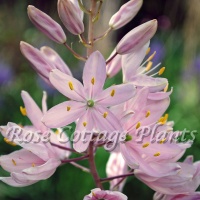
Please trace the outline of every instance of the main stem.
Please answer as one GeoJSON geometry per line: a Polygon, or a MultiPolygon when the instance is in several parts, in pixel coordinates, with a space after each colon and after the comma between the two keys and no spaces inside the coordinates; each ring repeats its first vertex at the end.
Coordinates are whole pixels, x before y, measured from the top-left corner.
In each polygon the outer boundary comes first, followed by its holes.
{"type": "Polygon", "coordinates": [[[88,37],[88,41],[91,46],[87,48],[87,56],[91,56],[90,55],[94,50],[94,25],[93,18],[95,17],[96,11],[96,0],[89,0],[91,1],[90,12],[91,12],[89,16],[89,22],[88,37]]]}
{"type": "Polygon", "coordinates": [[[103,189],[103,187],[99,176],[97,171],[94,157],[93,146],[93,142],[91,142],[89,146],[88,152],[89,154],[89,159],[90,171],[92,175],[97,187],[101,189],[103,189]]]}

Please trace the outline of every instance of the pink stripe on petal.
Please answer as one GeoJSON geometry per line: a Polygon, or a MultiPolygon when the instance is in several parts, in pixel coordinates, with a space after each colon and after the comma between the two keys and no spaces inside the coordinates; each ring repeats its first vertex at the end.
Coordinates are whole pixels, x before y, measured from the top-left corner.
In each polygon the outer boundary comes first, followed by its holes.
{"type": "Polygon", "coordinates": [[[90,100],[90,98],[94,98],[98,93],[102,91],[106,78],[106,65],[105,60],[101,54],[101,53],[97,51],[93,53],[92,53],[86,62],[83,72],[83,79],[84,87],[87,92],[88,96],[87,96],[90,100]]]}

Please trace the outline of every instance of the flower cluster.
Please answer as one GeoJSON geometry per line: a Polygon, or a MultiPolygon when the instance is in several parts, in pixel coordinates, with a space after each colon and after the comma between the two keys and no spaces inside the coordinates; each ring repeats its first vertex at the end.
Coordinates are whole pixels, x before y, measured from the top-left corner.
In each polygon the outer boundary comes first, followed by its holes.
{"type": "MultiPolygon", "coordinates": [[[[85,57],[75,52],[67,43],[67,37],[61,26],[49,16],[33,6],[28,6],[28,15],[32,23],[42,32],[52,40],[67,47],[77,59],[85,62],[82,78],[82,82],[74,78],[69,68],[58,54],[52,48],[44,46],[39,50],[24,41],[20,43],[21,52],[25,56],[39,76],[65,96],[66,100],[48,110],[46,103],[47,96],[45,91],[42,100],[42,111],[27,92],[22,91],[21,95],[25,106],[20,108],[21,113],[30,119],[32,126],[24,126],[9,122],[6,126],[1,126],[0,130],[6,142],[11,145],[20,145],[22,149],[0,157],[0,164],[2,168],[10,173],[10,177],[0,177],[0,180],[10,185],[17,187],[27,186],[50,177],[62,163],[68,163],[88,159],[91,169],[85,169],[79,165],[75,165],[91,173],[98,188],[92,190],[90,195],[84,196],[84,200],[107,199],[126,200],[127,196],[121,193],[127,177],[132,176],[136,177],[155,191],[154,200],[199,199],[200,195],[196,190],[200,183],[200,162],[193,163],[192,156],[187,157],[184,162],[178,162],[184,153],[191,145],[192,141],[178,143],[178,138],[183,132],[173,130],[174,121],[168,121],[168,115],[166,111],[170,103],[170,97],[172,89],[168,91],[168,80],[160,77],[166,69],[159,63],[154,66],[152,61],[156,52],[149,56],[150,48],[150,41],[157,29],[157,20],[151,20],[135,28],[124,36],[107,59],[98,51],[93,50],[96,43],[105,37],[112,31],[119,29],[132,20],[139,10],[142,4],[142,0],[130,0],[121,7],[111,18],[108,23],[108,30],[100,36],[94,37],[94,27],[100,16],[103,0],[90,0],[90,8],[87,8],[81,0],[58,0],[57,6],[59,17],[68,31],[79,37],[80,42],[87,50],[87,56],[85,57]],[[110,157],[106,166],[107,178],[100,178],[97,171],[94,158],[97,148],[104,146],[107,151],[114,143],[116,148],[110,148],[110,157]],[[75,122],[74,143],[58,141],[58,135],[63,133],[62,128],[75,122]],[[123,79],[121,84],[104,88],[105,81],[114,76],[122,69],[123,79]],[[41,136],[50,138],[45,142],[35,137],[27,143],[28,131],[39,132],[41,136]],[[83,22],[84,14],[89,20],[89,29],[87,33],[83,22]],[[110,180],[110,191],[103,189],[103,183],[110,180]],[[72,152],[82,156],[74,158],[69,158],[72,152]],[[115,138],[120,135],[121,139],[116,143],[115,138]],[[175,134],[169,141],[168,134],[175,134]],[[157,140],[152,140],[152,133],[157,140]],[[84,37],[88,33],[88,40],[84,37]]],[[[62,134],[62,139],[66,141],[67,135],[62,134]]]]}

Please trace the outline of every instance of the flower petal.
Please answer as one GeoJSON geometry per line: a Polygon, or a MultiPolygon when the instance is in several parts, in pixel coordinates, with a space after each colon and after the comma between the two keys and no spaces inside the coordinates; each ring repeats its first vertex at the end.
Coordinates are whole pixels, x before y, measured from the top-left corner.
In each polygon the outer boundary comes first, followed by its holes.
{"type": "Polygon", "coordinates": [[[129,83],[125,84],[124,84],[112,86],[103,91],[100,95],[97,96],[96,103],[98,103],[100,105],[107,106],[105,107],[117,105],[122,103],[128,100],[134,96],[135,94],[135,88],[133,84],[129,83]]]}
{"type": "Polygon", "coordinates": [[[41,121],[42,116],[43,118],[43,114],[42,112],[38,106],[32,98],[26,91],[22,91],[21,94],[21,96],[25,105],[27,115],[30,120],[36,129],[43,131],[46,131],[47,129],[41,121]]]}
{"type": "Polygon", "coordinates": [[[48,127],[53,128],[58,128],[63,127],[73,122],[83,115],[86,110],[86,108],[85,104],[79,102],[71,101],[66,101],[55,106],[49,110],[47,112],[42,119],[43,123],[48,127]]]}
{"type": "Polygon", "coordinates": [[[133,52],[129,54],[123,55],[122,58],[122,64],[123,78],[123,82],[127,82],[131,80],[131,78],[135,76],[137,74],[137,70],[140,66],[142,62],[145,57],[146,53],[150,43],[150,41],[148,42],[138,50],[133,52]]]}
{"type": "Polygon", "coordinates": [[[88,96],[87,98],[89,99],[93,99],[99,92],[101,92],[105,82],[106,78],[106,63],[104,58],[101,54],[101,53],[97,51],[93,53],[92,53],[86,62],[83,72],[83,79],[84,87],[87,92],[88,96]]]}
{"type": "Polygon", "coordinates": [[[53,86],[61,93],[70,99],[77,101],[85,101],[85,96],[83,91],[84,91],[82,84],[79,81],[72,77],[68,75],[63,73],[57,69],[55,69],[51,71],[49,79],[53,86]]]}

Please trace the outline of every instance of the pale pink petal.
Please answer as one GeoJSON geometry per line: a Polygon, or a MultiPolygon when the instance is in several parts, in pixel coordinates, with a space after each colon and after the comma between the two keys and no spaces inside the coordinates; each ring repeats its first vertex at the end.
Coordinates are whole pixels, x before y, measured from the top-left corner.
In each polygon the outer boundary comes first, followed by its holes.
{"type": "Polygon", "coordinates": [[[72,76],[72,74],[69,68],[58,54],[52,49],[49,47],[45,46],[41,48],[40,51],[51,64],[52,66],[53,64],[54,68],[58,69],[64,73],[69,75],[72,76]]]}
{"type": "Polygon", "coordinates": [[[92,109],[88,109],[82,117],[81,116],[77,123],[75,133],[77,134],[75,138],[74,137],[73,148],[78,152],[82,152],[86,151],[88,147],[90,142],[91,142],[93,134],[93,130],[95,127],[94,121],[93,118],[93,111],[92,109]],[[80,134],[78,138],[78,136],[79,132],[80,134]]]}
{"type": "Polygon", "coordinates": [[[38,181],[34,181],[30,180],[25,183],[21,183],[21,184],[17,182],[11,177],[0,177],[0,180],[5,183],[11,186],[16,187],[23,187],[31,185],[37,182],[38,181]]]}
{"type": "Polygon", "coordinates": [[[21,150],[13,152],[13,153],[6,155],[0,157],[0,161],[1,167],[5,170],[9,172],[19,172],[27,168],[33,167],[32,166],[33,162],[35,166],[43,164],[44,162],[43,160],[31,152],[25,149],[21,149],[21,150]]]}
{"type": "Polygon", "coordinates": [[[21,96],[23,100],[26,110],[27,115],[30,120],[36,129],[43,131],[46,131],[47,129],[41,121],[41,119],[43,115],[42,111],[40,109],[33,99],[32,98],[26,91],[22,91],[21,94],[21,96]]]}
{"type": "Polygon", "coordinates": [[[149,46],[150,42],[148,42],[138,50],[135,51],[129,54],[123,55],[122,58],[122,62],[123,80],[125,82],[127,82],[131,80],[131,78],[137,75],[137,71],[140,66],[142,62],[145,57],[147,50],[149,46]]]}
{"type": "MultiPolygon", "coordinates": [[[[128,168],[125,161],[120,152],[112,152],[107,163],[106,168],[106,172],[108,177],[111,177],[120,175],[124,174],[128,172],[128,168]]],[[[110,182],[110,189],[114,187],[120,180],[123,180],[120,178],[116,179],[115,179],[110,182]]],[[[126,179],[125,178],[123,182],[118,185],[117,189],[119,190],[117,191],[122,191],[126,179]]]]}
{"type": "Polygon", "coordinates": [[[84,103],[72,101],[66,101],[55,106],[49,110],[47,112],[42,119],[43,123],[48,127],[53,128],[58,128],[63,127],[73,122],[83,115],[86,110],[86,106],[84,103]]]}
{"type": "Polygon", "coordinates": [[[124,84],[112,86],[103,91],[100,95],[98,95],[96,99],[96,103],[98,103],[98,105],[102,105],[108,107],[108,106],[112,106],[120,104],[128,100],[134,96],[136,90],[133,84],[129,83],[125,84],[124,84]]]}
{"type": "Polygon", "coordinates": [[[61,93],[70,99],[77,101],[85,101],[85,97],[84,90],[82,85],[79,81],[72,77],[68,75],[63,73],[60,71],[56,69],[54,69],[50,74],[50,78],[49,76],[50,81],[55,88],[61,93]]]}
{"type": "Polygon", "coordinates": [[[153,77],[142,74],[141,74],[139,75],[138,75],[131,79],[130,82],[131,82],[136,86],[139,88],[145,87],[149,87],[150,92],[158,92],[162,90],[164,90],[168,83],[168,80],[164,78],[153,78],[153,77]]]}
{"type": "MultiPolygon", "coordinates": [[[[122,56],[118,54],[111,60],[113,61],[111,61],[106,65],[107,77],[110,78],[116,75],[120,70],[122,65],[121,62],[122,56]]],[[[114,55],[115,52],[116,54],[116,50],[114,50],[111,54],[109,58],[108,59],[114,55]]]]}
{"type": "Polygon", "coordinates": [[[148,98],[148,99],[155,100],[160,100],[164,99],[168,97],[172,94],[173,90],[173,89],[172,87],[171,91],[167,92],[161,92],[149,93],[148,98]]]}
{"type": "Polygon", "coordinates": [[[87,98],[92,99],[98,94],[102,91],[106,77],[106,63],[104,58],[103,57],[100,52],[96,51],[97,52],[92,53],[86,62],[83,72],[83,79],[84,87],[88,95],[87,98]]]}

